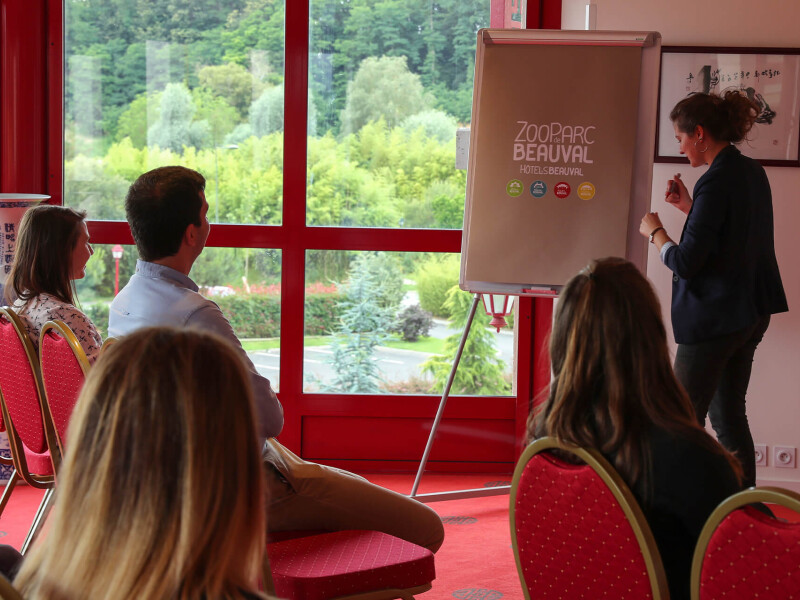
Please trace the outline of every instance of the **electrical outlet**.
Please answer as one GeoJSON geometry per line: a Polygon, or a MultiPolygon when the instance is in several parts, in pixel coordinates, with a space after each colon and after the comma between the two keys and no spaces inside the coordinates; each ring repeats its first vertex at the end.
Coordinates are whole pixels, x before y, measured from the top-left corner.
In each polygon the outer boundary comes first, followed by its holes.
{"type": "Polygon", "coordinates": [[[768,446],[764,444],[755,444],[754,448],[755,450],[755,466],[768,466],[768,446]]]}
{"type": "Polygon", "coordinates": [[[794,447],[774,446],[773,462],[774,466],[784,468],[796,468],[796,448],[794,447]]]}

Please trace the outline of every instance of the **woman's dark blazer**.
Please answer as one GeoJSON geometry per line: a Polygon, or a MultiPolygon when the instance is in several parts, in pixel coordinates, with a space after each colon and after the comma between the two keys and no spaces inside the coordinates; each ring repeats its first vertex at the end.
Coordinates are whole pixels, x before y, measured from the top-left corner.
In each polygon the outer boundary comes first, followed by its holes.
{"type": "Polygon", "coordinates": [[[787,311],[788,307],[774,250],[774,230],[771,191],[765,171],[757,161],[742,155],[736,147],[730,146],[721,151],[694,187],[693,201],[678,245],[665,251],[664,262],[673,273],[672,319],[675,341],[680,344],[699,343],[746,328],[763,316],[787,311]]]}

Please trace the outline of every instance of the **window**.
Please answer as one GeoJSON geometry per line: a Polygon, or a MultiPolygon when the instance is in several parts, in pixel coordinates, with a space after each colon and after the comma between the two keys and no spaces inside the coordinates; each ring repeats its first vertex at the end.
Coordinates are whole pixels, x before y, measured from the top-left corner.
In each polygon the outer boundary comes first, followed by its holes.
{"type": "MultiPolygon", "coordinates": [[[[418,360],[405,378],[393,362],[383,361],[378,391],[353,393],[315,370],[331,356],[319,351],[343,333],[337,317],[346,309],[345,290],[368,261],[391,263],[391,280],[401,282],[401,310],[421,296],[419,275],[433,264],[458,263],[466,171],[455,169],[455,129],[469,127],[476,30],[496,21],[504,0],[305,0],[157,0],[131,5],[115,0],[47,0],[49,13],[64,18],[64,82],[57,67],[50,69],[50,81],[64,92],[64,155],[49,152],[51,177],[57,182],[62,172],[65,204],[87,208],[96,255],[78,292],[85,309],[103,311],[113,294],[111,245],[124,244],[119,286],[132,274],[135,252],[122,208],[127,187],[140,173],[160,165],[180,163],[204,173],[212,227],[207,248],[190,275],[228,314],[257,368],[278,385],[287,416],[281,441],[302,451],[304,418],[327,419],[326,415],[409,419],[422,431],[433,416],[439,394],[434,373],[424,370],[418,360]]],[[[448,411],[448,418],[517,420],[514,398],[463,398],[448,411]]],[[[503,392],[484,390],[487,395],[510,394],[513,343],[494,337],[487,355],[504,363],[500,371],[503,392]]],[[[458,329],[447,329],[448,314],[437,314],[437,333],[424,342],[438,351],[458,329]]],[[[395,328],[384,346],[398,352],[406,350],[395,328]]],[[[62,145],[57,129],[48,138],[53,149],[62,145]]],[[[448,274],[450,285],[457,283],[457,269],[448,274]]],[[[437,354],[413,345],[410,352],[437,354]]],[[[49,36],[59,36],[60,28],[51,25],[49,36]]]]}

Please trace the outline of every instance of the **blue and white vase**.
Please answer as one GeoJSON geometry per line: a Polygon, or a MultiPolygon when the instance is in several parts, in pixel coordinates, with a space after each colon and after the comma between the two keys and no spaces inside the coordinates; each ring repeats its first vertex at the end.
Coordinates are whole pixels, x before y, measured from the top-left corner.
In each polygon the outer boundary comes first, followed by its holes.
{"type": "MultiPolygon", "coordinates": [[[[10,457],[10,447],[7,433],[4,431],[0,433],[0,455],[6,457],[10,457]]],[[[0,484],[6,484],[9,480],[13,471],[13,466],[4,464],[0,466],[0,484]]]]}
{"type": "Polygon", "coordinates": [[[16,245],[16,237],[19,224],[25,211],[43,201],[49,199],[50,195],[11,193],[0,193],[0,305],[4,305],[3,294],[5,283],[10,271],[16,245]]]}

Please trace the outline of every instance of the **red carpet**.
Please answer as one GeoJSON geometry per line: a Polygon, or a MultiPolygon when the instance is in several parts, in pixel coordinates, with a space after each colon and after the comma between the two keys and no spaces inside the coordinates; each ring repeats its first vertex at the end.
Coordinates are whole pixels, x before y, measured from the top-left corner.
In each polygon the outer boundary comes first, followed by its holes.
{"type": "MultiPolygon", "coordinates": [[[[426,600],[450,600],[454,598],[465,600],[522,600],[524,596],[518,578],[511,543],[508,519],[508,494],[489,497],[436,502],[428,504],[442,517],[445,527],[445,542],[435,557],[437,577],[430,591],[420,596],[426,600]]],[[[482,488],[488,485],[508,484],[511,477],[494,474],[484,475],[455,475],[425,474],[421,481],[419,494],[465,489],[482,488]]],[[[414,477],[410,475],[365,475],[370,481],[405,494],[410,493],[414,477]]]]}
{"type": "MultiPolygon", "coordinates": [[[[508,521],[508,495],[430,503],[444,521],[446,535],[444,543],[436,556],[437,577],[430,591],[420,596],[426,600],[523,600],[523,595],[517,575],[511,545],[508,521]]],[[[0,542],[20,548],[44,491],[18,484],[0,520],[0,542]]],[[[478,488],[507,483],[508,478],[496,475],[455,475],[427,474],[422,478],[419,493],[478,488]]],[[[414,477],[406,474],[365,475],[375,483],[405,494],[410,493],[414,477]]],[[[774,507],[777,516],[796,522],[798,516],[790,511],[774,507]]]]}
{"type": "MultiPolygon", "coordinates": [[[[508,525],[508,495],[484,498],[457,500],[430,504],[443,518],[446,533],[445,542],[436,556],[437,577],[430,591],[420,596],[426,600],[452,599],[471,600],[522,600],[523,596],[516,573],[508,525]]],[[[0,520],[0,542],[20,548],[44,492],[25,485],[17,485],[0,520]]],[[[510,479],[496,475],[449,475],[429,474],[422,478],[419,493],[435,492],[483,487],[487,483],[505,483],[510,479]]],[[[366,475],[371,481],[402,493],[410,493],[413,480],[413,475],[366,475]]]]}
{"type": "Polygon", "coordinates": [[[24,541],[44,493],[44,490],[36,489],[27,485],[17,484],[12,493],[8,503],[0,518],[0,544],[8,544],[19,550],[24,541]]]}

